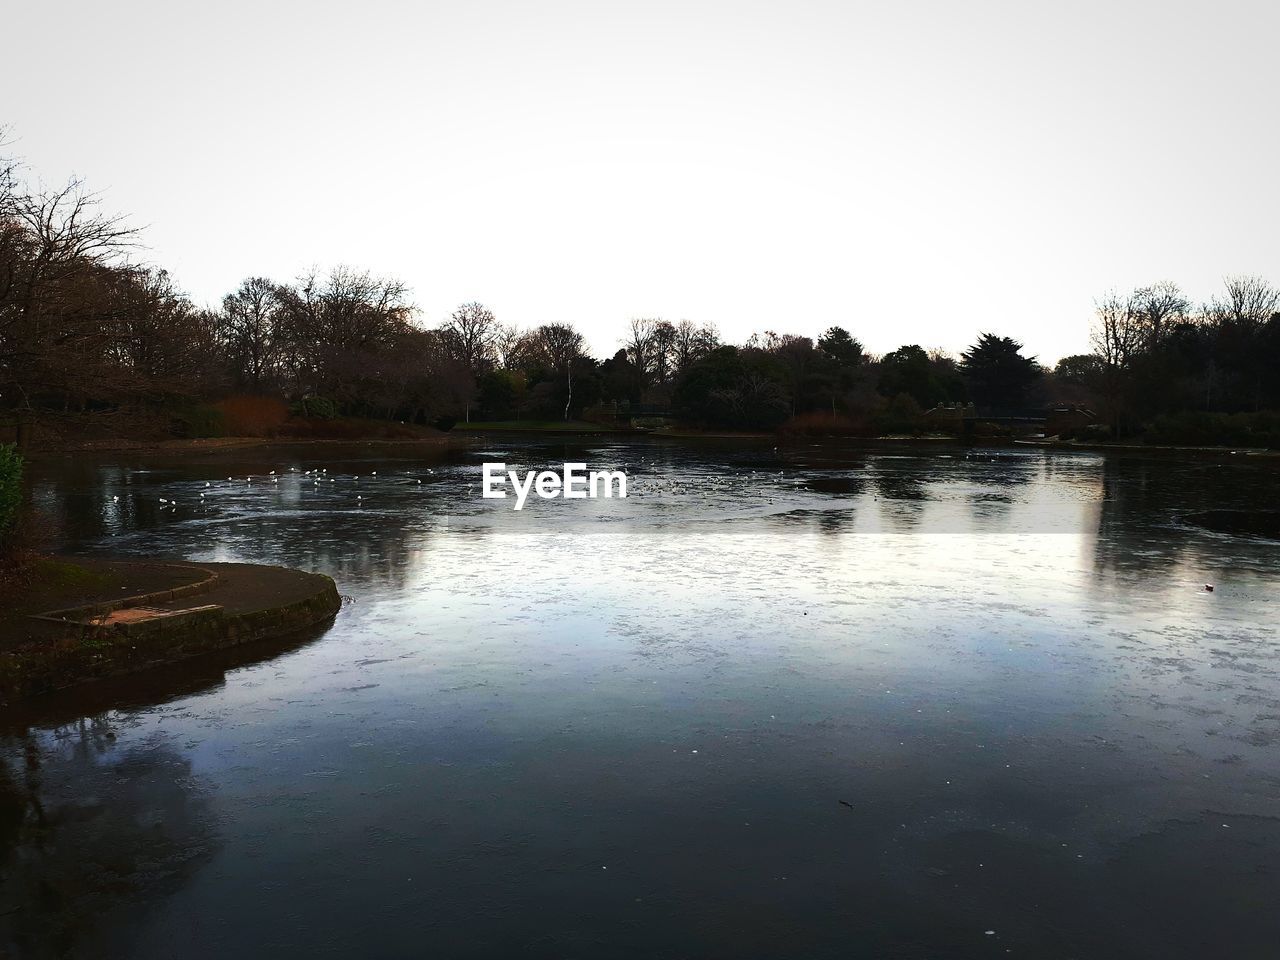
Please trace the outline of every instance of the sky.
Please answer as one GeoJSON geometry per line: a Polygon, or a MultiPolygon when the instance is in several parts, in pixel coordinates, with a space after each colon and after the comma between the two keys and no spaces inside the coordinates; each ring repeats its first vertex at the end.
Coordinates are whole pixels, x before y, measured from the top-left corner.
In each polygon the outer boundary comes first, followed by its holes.
{"type": "Polygon", "coordinates": [[[1110,290],[1175,279],[1196,302],[1210,297],[1227,275],[1258,273],[1280,284],[1280,124],[1276,123],[1278,2],[1066,2],[755,0],[348,2],[43,2],[12,5],[0,73],[0,117],[15,153],[48,185],[78,174],[145,232],[143,258],[167,268],[197,302],[215,304],[248,275],[290,280],[312,266],[351,265],[406,281],[425,324],[441,323],[460,302],[479,300],[510,324],[574,323],[599,356],[617,349],[631,316],[713,323],[730,342],[767,329],[813,336],[838,323],[878,354],[908,342],[958,353],[982,330],[1016,337],[1044,362],[1086,350],[1094,300],[1110,290]]]}

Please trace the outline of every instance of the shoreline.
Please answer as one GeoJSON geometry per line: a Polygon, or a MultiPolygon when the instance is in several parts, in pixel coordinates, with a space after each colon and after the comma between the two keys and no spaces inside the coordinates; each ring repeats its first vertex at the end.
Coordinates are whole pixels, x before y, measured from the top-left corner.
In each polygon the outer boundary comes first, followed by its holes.
{"type": "Polygon", "coordinates": [[[152,455],[195,455],[263,448],[301,447],[306,448],[319,448],[337,446],[372,446],[403,450],[420,447],[435,450],[445,449],[454,444],[450,433],[437,436],[399,439],[381,438],[257,438],[248,437],[183,439],[175,439],[162,441],[137,441],[122,439],[83,442],[65,446],[33,449],[22,454],[27,461],[35,461],[82,455],[121,453],[138,453],[152,455]]]}
{"type": "Polygon", "coordinates": [[[898,446],[926,447],[948,445],[981,448],[1033,447],[1048,450],[1197,455],[1202,456],[1246,457],[1268,460],[1280,458],[1280,451],[1257,447],[1189,445],[1166,445],[1114,442],[1097,442],[1007,437],[985,437],[967,438],[945,434],[893,435],[869,437],[791,434],[765,432],[671,428],[647,430],[578,423],[559,426],[500,424],[456,425],[451,433],[463,436],[478,436],[491,434],[596,435],[601,434],[683,440],[743,441],[751,443],[772,442],[783,448],[801,445],[898,446]]]}
{"type": "Polygon", "coordinates": [[[183,561],[147,561],[124,558],[59,558],[42,564],[60,580],[51,590],[49,583],[39,583],[33,591],[23,591],[27,608],[6,610],[6,641],[0,653],[0,704],[8,705],[85,683],[125,675],[254,642],[278,639],[331,622],[343,604],[335,582],[328,576],[278,566],[242,563],[190,563],[183,561]],[[50,600],[71,602],[52,609],[41,608],[50,600]]]}
{"type": "Polygon", "coordinates": [[[1245,458],[1257,461],[1280,461],[1280,450],[1257,447],[1155,444],[1006,437],[961,437],[943,434],[893,435],[871,437],[791,434],[758,431],[702,430],[678,427],[641,429],[578,421],[564,423],[531,421],[460,423],[447,432],[413,438],[361,437],[242,437],[149,439],[139,440],[120,438],[81,441],[27,450],[22,455],[29,463],[76,456],[123,453],[183,457],[261,449],[311,449],[364,447],[399,452],[416,450],[439,451],[460,447],[477,438],[498,434],[561,436],[602,436],[753,443],[773,442],[780,447],[839,445],[866,447],[885,446],[931,446],[950,445],[979,448],[1032,447],[1045,450],[1245,458]]]}

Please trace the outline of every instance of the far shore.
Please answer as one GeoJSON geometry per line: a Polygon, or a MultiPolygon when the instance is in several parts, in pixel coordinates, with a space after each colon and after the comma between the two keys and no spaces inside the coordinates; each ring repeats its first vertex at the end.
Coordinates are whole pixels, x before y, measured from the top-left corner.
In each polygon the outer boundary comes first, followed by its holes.
{"type": "Polygon", "coordinates": [[[394,454],[417,451],[439,451],[463,445],[477,437],[494,434],[532,434],[574,436],[650,437],[676,440],[738,442],[755,445],[770,442],[786,448],[802,445],[891,446],[937,447],[947,445],[981,448],[1031,447],[1047,450],[1243,458],[1271,463],[1280,462],[1280,451],[1259,447],[1149,444],[1101,441],[1083,441],[1033,437],[959,437],[945,434],[891,435],[868,437],[711,429],[676,426],[646,429],[573,420],[569,421],[487,421],[457,424],[450,432],[433,431],[430,435],[395,438],[368,436],[316,438],[278,437],[238,437],[151,439],[108,438],[37,447],[23,454],[30,461],[45,461],[69,456],[123,453],[183,457],[256,449],[290,449],[319,451],[358,447],[394,454]]]}
{"type": "Polygon", "coordinates": [[[279,437],[235,437],[151,440],[108,439],[42,447],[27,451],[23,455],[30,460],[50,459],[76,454],[114,453],[128,452],[163,455],[191,455],[256,448],[290,448],[327,449],[337,447],[366,446],[400,451],[421,448],[436,450],[448,447],[453,442],[450,434],[441,433],[435,436],[410,438],[322,438],[318,439],[279,437]]]}
{"type": "Polygon", "coordinates": [[[456,423],[452,429],[455,434],[502,432],[526,432],[582,434],[624,434],[639,435],[647,432],[628,426],[604,424],[589,421],[575,420],[559,421],[553,420],[535,421],[514,420],[516,421],[477,421],[456,423]]]}
{"type": "Polygon", "coordinates": [[[1184,454],[1200,456],[1245,456],[1271,459],[1280,458],[1280,451],[1257,447],[1189,445],[1165,445],[1099,441],[1060,440],[1056,438],[996,436],[966,438],[948,434],[898,434],[878,436],[857,436],[790,434],[783,432],[739,431],[678,426],[643,429],[572,420],[568,421],[485,421],[456,424],[453,434],[531,433],[548,434],[611,435],[678,439],[739,441],[752,443],[772,442],[782,446],[795,446],[801,444],[842,444],[854,446],[939,446],[948,445],[987,448],[1032,447],[1050,450],[1169,454],[1184,454]]]}

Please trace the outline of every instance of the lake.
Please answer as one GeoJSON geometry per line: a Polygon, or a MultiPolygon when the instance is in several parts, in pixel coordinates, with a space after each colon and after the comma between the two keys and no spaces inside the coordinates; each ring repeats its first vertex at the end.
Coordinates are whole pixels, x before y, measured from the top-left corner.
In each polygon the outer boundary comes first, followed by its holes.
{"type": "Polygon", "coordinates": [[[34,464],[34,495],[51,548],[83,553],[277,563],[330,574],[350,601],[327,629],[49,697],[4,717],[1,846],[4,868],[0,950],[31,957],[996,957],[1274,957],[1280,940],[1280,544],[1196,528],[1185,517],[1206,510],[1273,508],[1280,474],[1257,458],[1176,459],[1019,449],[734,445],[640,438],[489,435],[429,459],[396,457],[377,447],[252,449],[181,459],[123,454],[34,464]],[[628,471],[628,500],[481,500],[483,461],[525,471],[573,462],[628,471]]]}

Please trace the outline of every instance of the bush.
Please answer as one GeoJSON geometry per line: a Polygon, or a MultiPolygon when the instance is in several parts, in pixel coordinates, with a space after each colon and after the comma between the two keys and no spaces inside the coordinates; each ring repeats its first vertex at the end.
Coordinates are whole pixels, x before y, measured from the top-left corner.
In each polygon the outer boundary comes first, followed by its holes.
{"type": "Polygon", "coordinates": [[[1264,411],[1255,413],[1239,413],[1231,414],[1200,412],[1188,412],[1158,417],[1149,427],[1144,438],[1148,443],[1199,446],[1235,446],[1280,448],[1280,412],[1264,411]]]}
{"type": "Polygon", "coordinates": [[[352,418],[337,418],[333,420],[323,420],[316,418],[290,419],[275,435],[281,438],[304,440],[412,440],[436,436],[433,432],[426,428],[394,421],[352,418]]]}
{"type": "Polygon", "coordinates": [[[1085,442],[1103,442],[1111,440],[1113,432],[1110,425],[1099,423],[1091,423],[1074,430],[1064,431],[1059,438],[1063,440],[1075,440],[1085,442]]]}
{"type": "Polygon", "coordinates": [[[225,421],[221,411],[212,406],[196,405],[181,410],[173,417],[172,431],[175,436],[183,438],[201,438],[226,436],[225,421]]]}
{"type": "Polygon", "coordinates": [[[991,439],[1009,439],[1013,437],[1013,431],[1010,426],[988,421],[979,420],[965,426],[967,435],[974,438],[991,439]]]}
{"type": "Polygon", "coordinates": [[[892,398],[887,407],[877,412],[874,418],[875,430],[881,435],[918,435],[924,428],[924,412],[919,403],[908,393],[900,393],[892,398]]]}
{"type": "Polygon", "coordinates": [[[217,406],[223,417],[228,435],[239,437],[266,437],[275,435],[288,418],[289,412],[288,406],[283,400],[269,397],[245,396],[231,396],[219,402],[217,406]]]}
{"type": "Polygon", "coordinates": [[[853,416],[823,412],[809,412],[794,416],[779,428],[779,433],[785,437],[868,437],[875,434],[869,417],[862,415],[853,416]]]}
{"type": "Polygon", "coordinates": [[[10,538],[16,524],[21,506],[22,496],[21,482],[23,469],[23,459],[18,453],[14,445],[0,445],[0,553],[10,546],[10,538]]]}
{"type": "Polygon", "coordinates": [[[328,398],[317,396],[307,396],[292,406],[291,412],[298,416],[328,420],[337,419],[338,411],[336,404],[328,398]]]}

